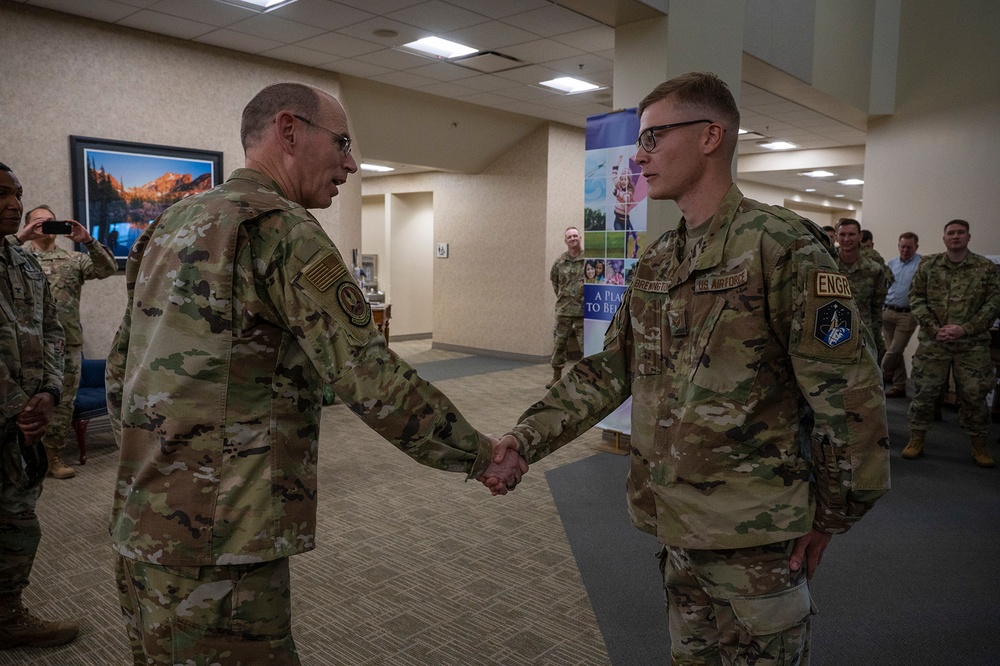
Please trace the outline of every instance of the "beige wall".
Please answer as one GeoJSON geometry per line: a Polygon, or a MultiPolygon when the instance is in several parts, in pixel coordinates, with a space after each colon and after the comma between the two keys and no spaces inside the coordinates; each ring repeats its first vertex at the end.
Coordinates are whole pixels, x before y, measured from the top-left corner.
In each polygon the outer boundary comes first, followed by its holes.
{"type": "MultiPolygon", "coordinates": [[[[0,102],[3,130],[0,134],[0,159],[13,168],[24,188],[26,207],[49,202],[60,216],[73,215],[68,135],[74,135],[222,151],[226,174],[244,164],[239,138],[239,119],[244,105],[261,87],[282,80],[299,80],[338,95],[339,85],[335,74],[123,28],[13,3],[0,3],[0,41],[5,51],[0,67],[4,90],[0,102]]],[[[105,356],[126,304],[124,278],[121,274],[85,285],[81,304],[86,356],[105,356]]],[[[346,184],[330,209],[313,212],[349,260],[351,248],[360,248],[360,178],[346,184]]]]}
{"type": "Polygon", "coordinates": [[[390,276],[390,290],[387,294],[392,307],[391,336],[432,334],[434,324],[434,267],[447,259],[435,259],[433,194],[426,192],[415,193],[386,195],[386,204],[390,245],[387,270],[379,269],[390,276]]]}

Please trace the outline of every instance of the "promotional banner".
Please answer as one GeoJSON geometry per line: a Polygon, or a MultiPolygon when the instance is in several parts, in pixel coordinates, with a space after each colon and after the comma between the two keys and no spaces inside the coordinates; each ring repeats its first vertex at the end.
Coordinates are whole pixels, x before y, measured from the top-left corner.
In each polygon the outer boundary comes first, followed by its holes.
{"type": "MultiPolygon", "coordinates": [[[[646,243],[647,216],[646,183],[635,160],[639,121],[634,109],[589,117],[586,128],[584,236],[585,274],[584,315],[585,355],[602,351],[604,334],[620,303],[642,248],[646,243]]],[[[601,428],[630,435],[630,400],[599,424],[601,428]]]]}

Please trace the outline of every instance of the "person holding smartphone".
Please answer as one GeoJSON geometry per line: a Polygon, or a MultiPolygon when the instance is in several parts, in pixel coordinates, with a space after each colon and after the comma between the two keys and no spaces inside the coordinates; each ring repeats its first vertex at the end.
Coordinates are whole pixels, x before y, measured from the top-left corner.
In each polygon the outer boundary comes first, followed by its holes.
{"type": "Polygon", "coordinates": [[[59,320],[65,332],[66,342],[62,401],[54,410],[46,432],[42,439],[48,459],[48,475],[57,479],[66,479],[75,476],[75,470],[63,461],[61,454],[72,418],[74,400],[79,385],[83,339],[80,318],[80,295],[85,280],[106,278],[117,270],[117,263],[110,250],[96,241],[82,224],[74,220],[59,220],[48,205],[40,205],[26,213],[24,226],[15,236],[15,240],[36,257],[45,274],[57,306],[59,320]],[[60,234],[66,236],[75,243],[82,244],[87,251],[79,252],[59,247],[55,241],[60,234]]]}

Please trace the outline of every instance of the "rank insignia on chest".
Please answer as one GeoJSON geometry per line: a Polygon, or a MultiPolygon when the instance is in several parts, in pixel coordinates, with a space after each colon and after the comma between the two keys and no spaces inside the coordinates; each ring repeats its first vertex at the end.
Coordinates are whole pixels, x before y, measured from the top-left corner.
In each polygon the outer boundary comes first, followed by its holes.
{"type": "Polygon", "coordinates": [[[816,315],[814,333],[815,337],[828,347],[833,348],[851,339],[853,328],[853,313],[851,309],[838,301],[832,301],[816,309],[816,315]]]}
{"type": "Polygon", "coordinates": [[[342,309],[348,316],[352,324],[359,326],[365,326],[371,321],[371,312],[367,302],[359,287],[353,282],[344,282],[337,288],[337,297],[338,303],[342,309]]]}

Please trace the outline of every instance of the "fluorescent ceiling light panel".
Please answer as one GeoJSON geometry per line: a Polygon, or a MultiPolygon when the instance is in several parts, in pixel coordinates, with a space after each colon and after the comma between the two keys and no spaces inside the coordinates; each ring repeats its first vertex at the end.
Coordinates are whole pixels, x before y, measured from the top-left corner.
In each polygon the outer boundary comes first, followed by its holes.
{"type": "Polygon", "coordinates": [[[432,36],[404,44],[404,47],[433,57],[450,59],[475,53],[479,50],[473,48],[437,37],[432,36]]]}
{"type": "Polygon", "coordinates": [[[573,94],[601,89],[601,86],[597,85],[571,77],[562,77],[541,82],[538,84],[558,90],[566,94],[573,94]]]}
{"type": "Polygon", "coordinates": [[[363,170],[375,172],[387,172],[395,170],[394,168],[386,166],[366,163],[362,163],[359,167],[363,170]]]}
{"type": "Polygon", "coordinates": [[[812,170],[814,171],[805,172],[798,174],[801,175],[816,178],[824,178],[836,175],[834,173],[823,170],[812,170]]]}
{"type": "Polygon", "coordinates": [[[799,147],[795,144],[783,141],[773,141],[759,144],[761,147],[766,148],[772,150],[788,150],[793,149],[799,147]]]}
{"type": "Polygon", "coordinates": [[[850,186],[855,185],[859,186],[864,184],[864,180],[854,178],[850,178],[852,179],[841,180],[837,182],[842,185],[846,185],[850,186]]]}
{"type": "Polygon", "coordinates": [[[816,191],[816,189],[814,188],[806,188],[804,191],[808,193],[811,193],[816,191]]]}
{"type": "Polygon", "coordinates": [[[264,12],[272,10],[295,2],[297,0],[220,0],[222,3],[237,6],[252,7],[264,12]]]}

